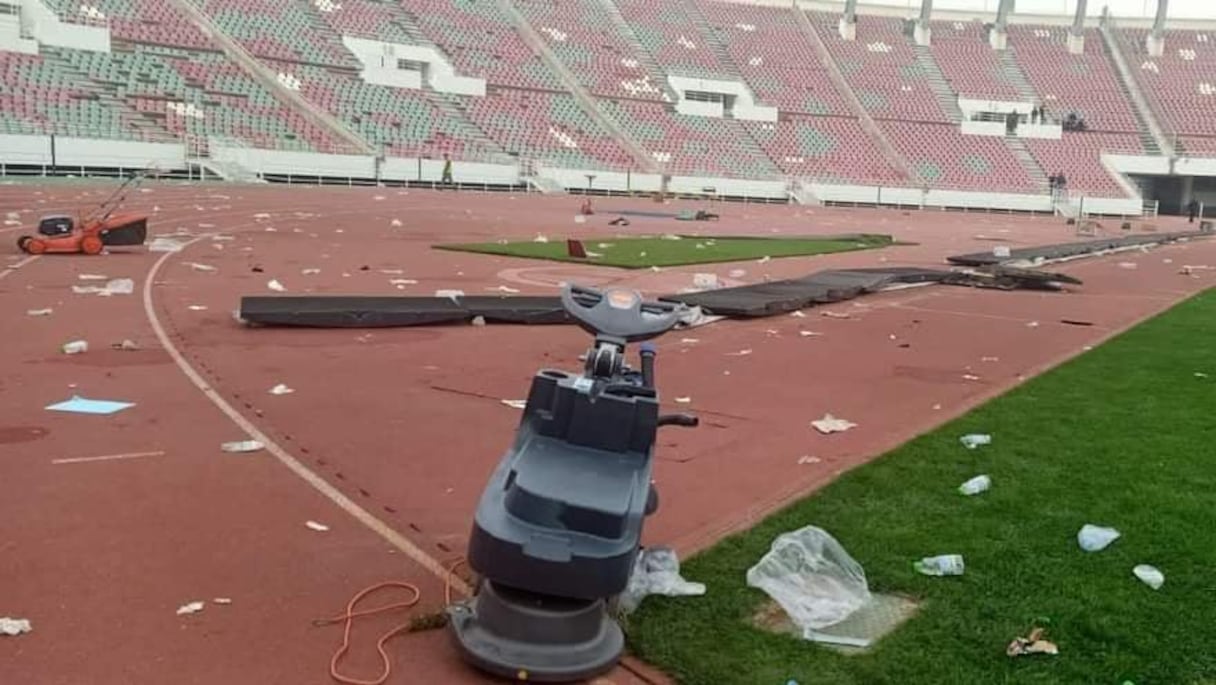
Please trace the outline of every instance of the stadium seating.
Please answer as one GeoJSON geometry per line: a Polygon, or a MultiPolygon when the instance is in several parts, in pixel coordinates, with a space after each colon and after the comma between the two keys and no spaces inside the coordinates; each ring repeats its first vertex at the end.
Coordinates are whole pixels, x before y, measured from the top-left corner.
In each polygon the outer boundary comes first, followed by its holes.
{"type": "Polygon", "coordinates": [[[792,115],[779,122],[748,122],[744,124],[754,138],[785,174],[811,178],[824,182],[847,183],[865,183],[879,185],[906,185],[898,171],[889,165],[875,143],[862,129],[858,121],[852,117],[792,115]]]}
{"type": "Polygon", "coordinates": [[[1163,128],[1170,134],[1180,135],[1183,147],[1190,152],[1216,151],[1216,117],[1212,113],[1216,106],[1216,35],[1207,32],[1188,30],[1165,31],[1165,53],[1159,57],[1149,56],[1145,48],[1146,30],[1121,30],[1124,52],[1141,88],[1150,100],[1163,128]]]}
{"type": "Polygon", "coordinates": [[[931,53],[951,87],[960,96],[974,99],[1019,101],[1023,99],[1018,89],[1005,72],[998,53],[989,46],[987,29],[981,21],[933,21],[931,25],[931,53]]]}
{"type": "Polygon", "coordinates": [[[323,21],[309,2],[290,0],[192,0],[226,33],[256,57],[313,64],[350,67],[357,67],[360,63],[343,45],[338,34],[323,21]]]}
{"type": "Polygon", "coordinates": [[[1012,155],[1000,137],[961,135],[955,125],[942,123],[884,121],[878,123],[895,148],[900,151],[930,187],[963,190],[999,190],[1005,192],[1037,192],[1039,188],[1037,183],[1012,155]]]}
{"type": "Polygon", "coordinates": [[[1089,128],[1098,131],[1137,133],[1140,125],[1119,80],[1119,76],[1104,49],[1102,38],[1095,29],[1086,30],[1086,51],[1080,55],[1069,54],[1067,47],[1068,27],[1053,26],[1009,25],[1009,42],[1017,61],[1046,108],[1049,116],[1058,119],[1073,111],[1084,118],[1089,128]]]}
{"type": "Polygon", "coordinates": [[[526,44],[494,2],[482,0],[403,0],[403,7],[415,17],[421,31],[428,39],[441,46],[462,74],[486,79],[490,84],[556,90],[562,89],[561,82],[526,44]]]}
{"type": "Polygon", "coordinates": [[[903,33],[901,21],[897,18],[874,16],[858,17],[856,41],[844,41],[837,33],[838,13],[808,12],[813,24],[866,111],[876,118],[922,121],[949,121],[938,102],[908,37],[903,33]]]}
{"type": "Polygon", "coordinates": [[[663,74],[649,72],[629,41],[615,25],[600,0],[516,0],[516,5],[545,40],[552,51],[591,93],[612,97],[629,97],[647,100],[663,100],[663,74]]]}
{"type": "Polygon", "coordinates": [[[652,0],[616,0],[615,4],[625,19],[629,22],[641,44],[655,59],[661,67],[676,75],[718,78],[731,78],[733,70],[720,62],[692,17],[686,12],[682,2],[667,2],[657,3],[652,0]]]}
{"type": "MultiPolygon", "coordinates": [[[[600,108],[668,173],[772,179],[795,176],[845,183],[901,185],[911,182],[894,169],[851,107],[853,95],[929,187],[1043,193],[1040,171],[1066,173],[1071,192],[1121,197],[1125,189],[1100,162],[1102,152],[1141,153],[1145,134],[1099,33],[1090,29],[1084,55],[1069,55],[1065,25],[1010,25],[1008,52],[990,50],[981,21],[934,21],[932,46],[915,47],[905,20],[893,16],[859,15],[855,42],[839,38],[837,12],[804,12],[851,92],[843,92],[821,60],[815,39],[789,7],[704,0],[511,0],[519,16],[488,0],[188,0],[307,101],[333,115],[367,143],[392,155],[491,159],[510,155],[578,169],[633,169],[636,162],[622,144],[591,115],[517,30],[513,17],[522,16],[561,64],[586,88],[600,108]],[[359,77],[360,63],[343,44],[343,35],[434,46],[449,58],[460,74],[487,79],[486,97],[461,96],[369,84],[359,77]],[[1091,129],[1057,140],[1023,139],[1038,170],[1000,137],[962,135],[946,97],[956,94],[979,99],[1040,100],[1056,118],[1076,111],[1091,129]],[[668,75],[741,80],[762,104],[778,107],[780,120],[771,123],[678,114],[669,100],[668,75]]],[[[153,0],[39,0],[68,21],[108,25],[112,30],[113,53],[48,48],[39,56],[0,52],[0,132],[73,134],[131,139],[224,137],[251,146],[288,150],[347,151],[350,145],[229,58],[175,3],[153,0]]],[[[1164,128],[1184,152],[1216,155],[1216,118],[1209,116],[1216,93],[1216,41],[1202,31],[1170,30],[1164,57],[1151,58],[1144,52],[1144,30],[1122,30],[1122,49],[1164,128]]]]}
{"type": "Polygon", "coordinates": [[[542,158],[555,164],[583,168],[627,169],[633,166],[632,159],[613,137],[586,114],[571,95],[561,93],[501,88],[482,98],[467,98],[463,103],[470,119],[511,153],[526,157],[542,158]]]}
{"type": "Polygon", "coordinates": [[[89,0],[83,3],[79,0],[41,0],[62,17],[69,20],[84,18],[104,19],[111,29],[114,38],[139,43],[202,49],[213,49],[211,41],[172,4],[163,0],[89,0]]]}
{"type": "Polygon", "coordinates": [[[782,112],[847,115],[852,113],[829,76],[810,40],[796,22],[792,21],[789,10],[783,8],[748,6],[699,0],[700,9],[722,40],[746,82],[762,104],[778,107],[782,112]]]}
{"type": "Polygon", "coordinates": [[[1066,177],[1068,190],[1072,195],[1085,194],[1106,197],[1119,197],[1124,195],[1124,191],[1101,163],[1101,154],[1105,152],[1138,154],[1141,150],[1140,138],[1133,134],[1090,132],[1064,132],[1062,140],[1025,139],[1025,144],[1047,174],[1063,173],[1066,177]]]}
{"type": "Polygon", "coordinates": [[[779,170],[738,121],[678,114],[673,112],[665,105],[626,100],[601,102],[605,110],[653,156],[669,173],[752,178],[771,178],[779,175],[779,170]]]}

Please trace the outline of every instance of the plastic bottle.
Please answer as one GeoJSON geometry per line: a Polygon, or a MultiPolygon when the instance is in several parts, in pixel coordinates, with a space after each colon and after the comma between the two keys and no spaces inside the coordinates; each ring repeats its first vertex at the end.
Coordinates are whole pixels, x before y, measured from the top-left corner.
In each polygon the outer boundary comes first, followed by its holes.
{"type": "Polygon", "coordinates": [[[913,564],[915,570],[923,575],[936,576],[946,576],[963,575],[965,568],[964,560],[962,555],[955,554],[951,555],[944,555],[923,558],[913,564]]]}
{"type": "Polygon", "coordinates": [[[987,475],[981,475],[970,479],[959,486],[958,490],[962,494],[968,496],[979,494],[987,490],[991,487],[991,478],[987,475]]]}
{"type": "Polygon", "coordinates": [[[70,355],[82,353],[88,350],[88,341],[80,340],[76,340],[67,343],[62,346],[63,353],[70,355]]]}

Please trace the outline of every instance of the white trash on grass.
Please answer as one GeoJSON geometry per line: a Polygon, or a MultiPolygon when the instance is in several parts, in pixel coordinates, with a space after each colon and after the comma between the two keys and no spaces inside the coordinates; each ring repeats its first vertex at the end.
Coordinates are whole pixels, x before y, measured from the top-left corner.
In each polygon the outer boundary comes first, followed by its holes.
{"type": "Polygon", "coordinates": [[[914,570],[923,575],[932,576],[959,576],[965,573],[965,563],[962,555],[951,554],[924,558],[913,563],[914,570]]]}
{"type": "Polygon", "coordinates": [[[979,494],[988,490],[991,486],[991,478],[987,475],[980,475],[970,479],[959,486],[958,490],[962,495],[969,496],[979,494]]]}
{"type": "Polygon", "coordinates": [[[840,622],[872,600],[864,570],[828,532],[814,526],[807,526],[798,530],[781,534],[774,540],[769,551],[746,574],[747,584],[768,594],[803,632],[804,639],[812,639],[814,631],[840,622]]]}
{"type": "Polygon", "coordinates": [[[960,437],[960,442],[968,449],[976,449],[977,447],[991,444],[993,438],[988,434],[970,434],[960,437]]]}
{"type": "Polygon", "coordinates": [[[1150,565],[1144,564],[1133,567],[1133,573],[1136,577],[1154,590],[1160,589],[1165,582],[1165,578],[1162,572],[1158,569],[1150,565]]]}
{"type": "Polygon", "coordinates": [[[1121,533],[1114,528],[1097,526],[1090,524],[1085,524],[1077,534],[1077,540],[1079,545],[1084,551],[1093,552],[1104,549],[1120,537],[1121,533]]]}
{"type": "Polygon", "coordinates": [[[627,613],[632,613],[646,596],[652,595],[675,596],[698,596],[706,594],[705,584],[686,581],[680,574],[680,565],[677,554],[668,547],[643,548],[635,559],[635,564],[626,589],[619,599],[621,608],[627,613]]]}

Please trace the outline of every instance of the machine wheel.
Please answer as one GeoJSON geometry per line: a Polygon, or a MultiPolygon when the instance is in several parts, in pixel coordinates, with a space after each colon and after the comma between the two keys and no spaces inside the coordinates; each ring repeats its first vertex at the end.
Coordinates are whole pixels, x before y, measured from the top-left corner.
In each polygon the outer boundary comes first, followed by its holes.
{"type": "Polygon", "coordinates": [[[93,235],[82,237],[80,245],[83,253],[90,255],[96,255],[101,253],[104,247],[104,244],[100,237],[93,235]]]}
{"type": "Polygon", "coordinates": [[[653,483],[649,486],[647,501],[645,506],[644,515],[649,516],[656,512],[659,506],[659,494],[653,483]]]}
{"type": "Polygon", "coordinates": [[[17,245],[20,251],[25,252],[27,251],[26,246],[27,242],[31,239],[30,236],[20,236],[17,241],[17,245]]]}
{"type": "Polygon", "coordinates": [[[27,236],[26,239],[21,246],[26,253],[33,255],[40,255],[46,252],[47,245],[43,240],[27,236]]]}

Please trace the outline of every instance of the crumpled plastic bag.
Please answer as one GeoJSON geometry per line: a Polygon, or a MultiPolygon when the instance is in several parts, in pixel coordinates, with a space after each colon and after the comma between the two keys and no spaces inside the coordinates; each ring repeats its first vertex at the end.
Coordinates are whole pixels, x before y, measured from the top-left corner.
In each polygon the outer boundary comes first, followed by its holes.
{"type": "Polygon", "coordinates": [[[646,596],[653,595],[678,596],[697,596],[706,594],[705,584],[686,581],[680,574],[680,563],[674,550],[667,547],[652,547],[643,549],[635,559],[635,564],[626,589],[619,597],[619,605],[627,613],[632,613],[646,596]]]}
{"type": "Polygon", "coordinates": [[[781,606],[806,637],[819,629],[839,623],[872,600],[864,570],[828,532],[814,526],[807,527],[778,536],[765,556],[746,573],[747,584],[762,590],[781,606]]]}
{"type": "Polygon", "coordinates": [[[1077,535],[1078,544],[1084,551],[1093,552],[1104,549],[1120,537],[1121,533],[1115,528],[1097,526],[1090,524],[1085,524],[1079,531],[1077,535]]]}

